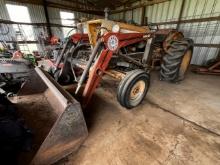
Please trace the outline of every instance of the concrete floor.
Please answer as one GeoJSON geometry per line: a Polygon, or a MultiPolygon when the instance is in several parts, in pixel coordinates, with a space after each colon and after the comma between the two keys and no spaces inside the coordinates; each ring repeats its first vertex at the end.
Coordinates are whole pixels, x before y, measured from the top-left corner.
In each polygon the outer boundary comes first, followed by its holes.
{"type": "Polygon", "coordinates": [[[185,80],[179,84],[170,84],[172,83],[158,81],[157,75],[152,73],[152,82],[151,80],[152,85],[147,96],[147,99],[158,106],[186,119],[215,133],[220,135],[220,77],[211,75],[200,75],[192,73],[188,73],[185,80]]]}
{"type": "Polygon", "coordinates": [[[168,164],[187,164],[212,165],[220,164],[220,129],[219,117],[220,109],[220,77],[210,76],[202,76],[189,73],[185,81],[180,84],[172,84],[164,82],[160,82],[156,74],[152,74],[152,84],[149,92],[143,104],[131,111],[127,111],[118,104],[116,100],[115,89],[116,84],[111,81],[103,83],[102,88],[98,88],[87,113],[86,118],[89,130],[89,136],[83,145],[77,153],[71,155],[57,163],[57,165],[125,165],[168,164]]]}

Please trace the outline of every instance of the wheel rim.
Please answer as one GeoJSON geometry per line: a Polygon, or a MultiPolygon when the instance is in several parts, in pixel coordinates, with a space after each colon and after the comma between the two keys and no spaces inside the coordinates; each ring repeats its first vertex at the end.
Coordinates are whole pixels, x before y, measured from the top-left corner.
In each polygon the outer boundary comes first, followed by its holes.
{"type": "Polygon", "coordinates": [[[183,77],[186,71],[187,70],[190,63],[190,62],[192,55],[192,50],[188,50],[184,55],[184,57],[183,57],[181,65],[179,71],[179,76],[182,77],[183,77]]]}
{"type": "Polygon", "coordinates": [[[163,43],[163,47],[165,51],[169,51],[168,50],[172,42],[173,41],[182,39],[184,37],[182,33],[180,32],[174,31],[176,32],[170,32],[167,36],[164,42],[163,43]]]}
{"type": "Polygon", "coordinates": [[[142,80],[140,80],[136,82],[132,88],[130,92],[130,95],[129,100],[131,104],[135,103],[139,103],[140,99],[141,100],[145,90],[146,86],[145,82],[142,80]]]}

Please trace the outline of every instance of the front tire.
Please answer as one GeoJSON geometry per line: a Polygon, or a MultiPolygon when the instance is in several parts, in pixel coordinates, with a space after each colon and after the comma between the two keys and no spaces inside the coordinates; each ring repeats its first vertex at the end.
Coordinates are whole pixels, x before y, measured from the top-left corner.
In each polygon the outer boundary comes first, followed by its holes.
{"type": "Polygon", "coordinates": [[[139,105],[143,100],[146,95],[149,88],[150,82],[150,78],[149,74],[142,70],[138,69],[128,72],[124,78],[120,83],[118,87],[117,96],[117,98],[119,102],[121,105],[122,106],[128,109],[134,108],[135,107],[139,105]]]}

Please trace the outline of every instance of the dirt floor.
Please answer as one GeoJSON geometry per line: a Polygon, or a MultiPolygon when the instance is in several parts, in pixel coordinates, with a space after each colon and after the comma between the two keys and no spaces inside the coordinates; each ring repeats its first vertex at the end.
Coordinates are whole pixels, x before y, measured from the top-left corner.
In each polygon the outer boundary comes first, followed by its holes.
{"type": "Polygon", "coordinates": [[[211,82],[215,80],[219,82],[220,78],[195,75],[195,79],[190,73],[185,82],[180,84],[171,84],[159,81],[157,75],[153,75],[151,89],[143,104],[131,111],[127,111],[118,104],[116,100],[115,90],[116,84],[111,81],[103,83],[102,88],[98,88],[89,108],[87,112],[86,118],[89,131],[89,136],[78,152],[56,163],[56,165],[132,165],[163,164],[194,164],[215,165],[220,164],[220,136],[218,135],[220,128],[217,118],[219,119],[219,113],[216,109],[219,105],[220,94],[219,83],[211,82]],[[200,110],[201,107],[206,107],[202,110],[200,110]],[[166,93],[170,90],[170,94],[166,93]]]}

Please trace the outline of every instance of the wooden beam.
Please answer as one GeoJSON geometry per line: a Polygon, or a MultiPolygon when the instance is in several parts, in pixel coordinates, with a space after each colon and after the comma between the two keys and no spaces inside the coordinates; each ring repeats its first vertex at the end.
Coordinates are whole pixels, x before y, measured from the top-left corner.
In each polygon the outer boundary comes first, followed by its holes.
{"type": "MultiPolygon", "coordinates": [[[[55,2],[51,2],[47,1],[47,5],[48,7],[52,7],[56,8],[69,10],[74,11],[85,13],[97,15],[104,16],[104,11],[102,10],[91,10],[80,8],[74,6],[62,4],[55,2]]],[[[16,2],[27,4],[31,4],[44,6],[43,5],[43,0],[16,0],[16,2]]]]}
{"type": "Polygon", "coordinates": [[[162,3],[167,1],[171,1],[169,0],[157,0],[153,1],[152,2],[150,1],[141,3],[141,4],[131,7],[125,8],[126,9],[115,10],[111,11],[111,15],[112,14],[118,13],[131,10],[138,8],[144,7],[145,5],[145,7],[148,6],[160,3],[162,3]]]}
{"type": "Polygon", "coordinates": [[[91,14],[97,15],[104,16],[104,11],[100,10],[93,10],[78,8],[71,6],[62,4],[62,5],[57,3],[51,2],[49,4],[48,2],[48,7],[52,7],[62,9],[70,10],[80,12],[91,14]]]}
{"type": "Polygon", "coordinates": [[[95,1],[88,1],[92,3],[93,2],[94,3],[96,7],[100,9],[100,8],[105,9],[103,8],[107,7],[111,9],[114,10],[117,5],[119,6],[124,4],[120,2],[122,1],[116,0],[97,0],[95,1]]]}
{"type": "MultiPolygon", "coordinates": [[[[39,5],[43,5],[43,0],[15,0],[13,1],[11,1],[12,2],[16,1],[14,2],[17,2],[27,4],[32,4],[39,5]]],[[[10,1],[10,0],[8,2],[10,3],[10,1]]]]}
{"type": "Polygon", "coordinates": [[[94,6],[98,6],[93,2],[92,2],[89,0],[86,1],[94,6]]]}
{"type": "Polygon", "coordinates": [[[120,1],[119,5],[115,5],[115,7],[119,7],[124,4],[128,5],[128,6],[132,4],[133,3],[140,1],[141,0],[126,0],[124,1],[120,1]]]}
{"type": "Polygon", "coordinates": [[[94,4],[90,3],[87,1],[86,2],[88,3],[81,2],[77,0],[62,0],[70,3],[72,3],[76,4],[76,8],[78,5],[86,6],[90,5],[90,7],[95,7],[94,4]]]}

